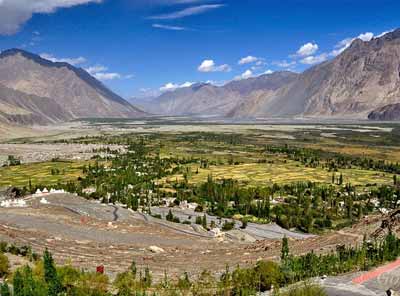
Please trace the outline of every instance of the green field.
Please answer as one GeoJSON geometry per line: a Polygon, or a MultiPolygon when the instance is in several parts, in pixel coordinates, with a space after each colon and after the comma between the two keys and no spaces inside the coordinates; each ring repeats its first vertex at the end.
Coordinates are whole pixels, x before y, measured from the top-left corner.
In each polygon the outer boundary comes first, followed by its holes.
{"type": "Polygon", "coordinates": [[[30,179],[33,184],[55,184],[59,182],[64,182],[76,180],[80,176],[82,175],[82,167],[86,162],[44,162],[40,163],[25,164],[18,166],[6,167],[0,168],[0,187],[13,186],[28,186],[30,179]],[[58,169],[59,173],[58,174],[52,175],[52,170],[58,169]]]}
{"type": "MultiPolygon", "coordinates": [[[[223,165],[211,166],[205,170],[192,165],[191,168],[192,173],[189,179],[189,183],[194,184],[205,182],[210,174],[216,179],[234,179],[242,182],[248,185],[253,186],[272,185],[273,183],[282,184],[288,184],[293,182],[306,181],[325,183],[331,183],[332,177],[332,172],[328,172],[326,169],[318,168],[311,168],[305,167],[297,162],[288,160],[286,163],[281,162],[272,164],[266,163],[247,163],[236,165],[223,165]],[[198,168],[198,174],[196,173],[198,168]]],[[[392,175],[385,173],[370,170],[352,169],[343,169],[341,172],[345,183],[350,183],[354,185],[377,184],[391,184],[392,180],[392,175]]],[[[183,174],[178,174],[164,179],[164,181],[168,179],[174,181],[178,178],[178,181],[183,180],[183,174]]],[[[340,175],[337,172],[336,176],[340,175]]]]}

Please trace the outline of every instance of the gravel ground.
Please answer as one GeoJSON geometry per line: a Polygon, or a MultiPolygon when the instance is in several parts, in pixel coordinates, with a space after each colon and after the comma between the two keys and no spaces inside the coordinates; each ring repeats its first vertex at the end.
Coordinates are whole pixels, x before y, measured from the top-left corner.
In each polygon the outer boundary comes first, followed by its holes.
{"type": "MultiPolygon", "coordinates": [[[[277,225],[273,223],[269,224],[264,224],[248,223],[247,228],[241,231],[257,239],[276,239],[281,240],[285,235],[290,238],[299,239],[304,239],[314,237],[313,235],[303,234],[290,231],[284,229],[277,225]]],[[[203,217],[204,213],[198,213],[193,210],[185,209],[162,207],[154,207],[151,209],[153,214],[159,214],[165,217],[171,209],[173,215],[179,218],[181,222],[187,220],[193,222],[194,224],[197,216],[203,217]]],[[[235,222],[235,228],[239,230],[242,223],[231,219],[219,219],[218,217],[212,216],[206,214],[208,223],[215,222],[217,226],[222,227],[224,221],[235,222]]]]}
{"type": "MultiPolygon", "coordinates": [[[[45,195],[49,204],[41,204],[38,198],[29,198],[27,208],[0,208],[0,240],[14,242],[20,245],[29,245],[39,254],[46,248],[50,249],[58,263],[72,262],[77,267],[92,270],[99,265],[104,265],[108,274],[112,276],[127,269],[134,259],[140,268],[149,267],[156,280],[162,279],[165,271],[173,276],[180,276],[186,271],[193,277],[206,269],[218,274],[224,271],[227,264],[232,268],[237,265],[252,266],[259,260],[279,260],[281,243],[276,237],[281,237],[285,232],[273,225],[266,225],[265,235],[275,239],[243,240],[238,239],[243,230],[235,230],[232,234],[222,238],[211,238],[201,227],[172,223],[130,211],[119,206],[105,205],[68,194],[45,195]],[[165,252],[155,253],[150,250],[151,245],[162,248],[165,252]]],[[[303,254],[312,249],[318,252],[326,252],[334,249],[338,243],[356,243],[362,239],[352,233],[331,233],[326,235],[300,239],[290,238],[289,243],[292,254],[303,254]]],[[[216,217],[208,217],[210,221],[216,217]]]]}
{"type": "Polygon", "coordinates": [[[126,149],[122,146],[116,145],[105,145],[89,144],[85,145],[79,144],[0,144],[0,161],[5,160],[8,155],[13,155],[20,159],[23,163],[27,163],[48,161],[54,158],[58,158],[72,160],[89,160],[94,154],[92,150],[107,147],[109,147],[114,150],[119,149],[123,151],[126,149]]]}

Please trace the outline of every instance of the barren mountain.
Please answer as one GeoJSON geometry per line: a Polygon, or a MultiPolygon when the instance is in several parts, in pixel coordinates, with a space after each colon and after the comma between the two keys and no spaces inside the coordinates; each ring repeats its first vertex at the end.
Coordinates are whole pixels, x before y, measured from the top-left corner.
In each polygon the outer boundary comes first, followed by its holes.
{"type": "Polygon", "coordinates": [[[148,112],[156,114],[173,115],[182,115],[223,116],[238,105],[248,95],[262,91],[264,92],[273,91],[290,82],[296,78],[297,74],[286,71],[263,75],[258,77],[233,81],[223,86],[216,86],[206,83],[200,83],[187,87],[167,92],[156,98],[149,100],[133,100],[133,102],[148,112]]]}
{"type": "Polygon", "coordinates": [[[40,124],[40,125],[45,124],[68,120],[70,117],[66,114],[61,106],[54,100],[44,97],[39,97],[34,95],[30,95],[25,93],[8,88],[0,84],[0,121],[12,123],[18,123],[27,125],[40,124]]]}
{"type": "Polygon", "coordinates": [[[292,82],[276,90],[263,93],[256,93],[234,108],[228,115],[235,117],[284,117],[307,116],[322,118],[326,117],[351,118],[367,118],[369,112],[390,104],[399,103],[400,99],[400,30],[396,30],[379,38],[375,38],[368,42],[358,39],[353,42],[351,46],[334,59],[313,67],[301,74],[292,82]]]}
{"type": "Polygon", "coordinates": [[[108,89],[101,83],[82,69],[74,67],[66,63],[54,63],[22,50],[13,49],[5,51],[0,54],[0,116],[8,120],[23,123],[42,124],[78,118],[121,117],[136,117],[145,114],[140,110],[136,108],[108,89]]]}
{"type": "Polygon", "coordinates": [[[378,109],[373,111],[368,115],[368,119],[373,120],[394,121],[399,121],[400,119],[400,103],[396,103],[398,104],[391,104],[378,109]]]}
{"type": "Polygon", "coordinates": [[[240,99],[239,95],[233,92],[227,92],[222,88],[209,84],[202,83],[189,86],[191,87],[180,88],[174,91],[167,92],[158,97],[151,100],[142,105],[139,104],[145,111],[156,114],[169,115],[224,115],[226,111],[232,109],[240,99]]]}

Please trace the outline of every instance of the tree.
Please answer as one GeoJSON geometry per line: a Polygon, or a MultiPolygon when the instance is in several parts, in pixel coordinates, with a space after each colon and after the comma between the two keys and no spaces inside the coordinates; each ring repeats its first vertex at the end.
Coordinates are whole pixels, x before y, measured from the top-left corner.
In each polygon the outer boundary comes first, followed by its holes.
{"type": "Polygon", "coordinates": [[[192,284],[191,284],[188,273],[186,271],[183,276],[179,278],[177,285],[180,291],[183,292],[189,290],[192,284]]]}
{"type": "Polygon", "coordinates": [[[337,185],[342,185],[343,183],[343,174],[341,173],[339,177],[339,184],[337,185]]]}
{"type": "Polygon", "coordinates": [[[137,288],[137,283],[130,273],[131,272],[124,272],[118,274],[114,282],[114,287],[118,290],[118,294],[119,296],[123,296],[138,295],[134,293],[137,288]]]}
{"type": "Polygon", "coordinates": [[[136,278],[137,272],[136,262],[134,261],[133,260],[130,266],[130,270],[133,276],[133,278],[136,278]]]}
{"type": "Polygon", "coordinates": [[[248,223],[247,219],[242,219],[242,222],[241,229],[246,229],[248,224],[248,223]]]}
{"type": "Polygon", "coordinates": [[[0,254],[0,278],[1,278],[8,275],[9,273],[10,266],[9,261],[7,256],[1,253],[0,254]]]}
{"type": "Polygon", "coordinates": [[[281,256],[281,260],[286,260],[289,256],[289,248],[288,239],[285,234],[282,240],[281,256]]]}
{"type": "Polygon", "coordinates": [[[11,296],[11,292],[9,287],[7,283],[3,283],[5,284],[1,285],[0,290],[0,295],[3,296],[11,296]]]}
{"type": "Polygon", "coordinates": [[[171,221],[171,223],[174,219],[174,217],[172,213],[171,208],[166,216],[166,220],[169,221],[171,221]]]}
{"type": "Polygon", "coordinates": [[[44,274],[45,282],[47,283],[48,287],[48,295],[51,296],[55,296],[62,292],[62,286],[59,278],[57,272],[52,256],[48,250],[46,249],[43,256],[44,270],[44,274]]]}
{"type": "Polygon", "coordinates": [[[207,218],[205,213],[202,220],[202,227],[205,229],[207,229],[207,218]]]}
{"type": "Polygon", "coordinates": [[[8,158],[8,165],[11,166],[17,166],[21,164],[21,161],[14,156],[13,155],[9,155],[8,158]]]}
{"type": "Polygon", "coordinates": [[[145,274],[143,280],[142,278],[142,283],[144,287],[144,288],[148,288],[151,287],[152,281],[152,276],[150,271],[148,267],[146,267],[145,270],[145,274]]]}
{"type": "Polygon", "coordinates": [[[258,280],[258,290],[263,291],[270,290],[272,286],[276,287],[279,286],[283,279],[282,278],[282,274],[281,274],[279,265],[277,263],[270,261],[259,261],[254,269],[256,273],[256,280],[258,280]]]}
{"type": "Polygon", "coordinates": [[[13,288],[14,296],[24,296],[23,291],[23,280],[22,275],[20,271],[21,270],[17,270],[14,275],[13,280],[13,288]]]}

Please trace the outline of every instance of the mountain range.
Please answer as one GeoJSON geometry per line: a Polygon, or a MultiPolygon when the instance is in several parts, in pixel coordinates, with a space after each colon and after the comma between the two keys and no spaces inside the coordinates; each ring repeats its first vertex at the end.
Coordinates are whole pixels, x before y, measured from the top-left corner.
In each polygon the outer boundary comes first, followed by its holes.
{"type": "Polygon", "coordinates": [[[272,92],[293,81],[299,74],[287,71],[282,71],[241,80],[234,80],[222,86],[216,86],[209,83],[200,83],[194,84],[188,87],[178,88],[177,90],[166,92],[156,98],[142,99],[132,99],[131,102],[150,113],[166,115],[184,115],[207,116],[225,116],[232,110],[241,104],[248,96],[260,93],[272,92]]]}
{"type": "Polygon", "coordinates": [[[11,123],[26,124],[46,124],[60,122],[78,118],[119,117],[125,118],[143,116],[147,114],[135,107],[111,91],[84,70],[66,63],[52,62],[42,58],[37,55],[18,49],[12,49],[0,53],[0,121],[11,123]]]}
{"type": "Polygon", "coordinates": [[[207,84],[196,84],[190,87],[180,88],[174,91],[167,92],[156,98],[144,101],[132,100],[148,112],[167,115],[214,115],[235,118],[301,118],[308,117],[321,119],[328,118],[339,118],[389,120],[400,120],[399,104],[400,100],[400,28],[370,41],[354,40],[350,46],[335,58],[312,67],[301,74],[286,72],[277,72],[252,78],[234,81],[220,87],[207,84]]]}
{"type": "Polygon", "coordinates": [[[15,49],[5,51],[0,54],[0,122],[15,123],[26,125],[56,123],[81,118],[132,118],[151,114],[168,115],[214,116],[237,119],[276,118],[312,118],[321,119],[330,118],[343,119],[400,120],[400,28],[370,41],[354,40],[350,46],[337,56],[332,59],[312,67],[302,73],[280,71],[246,79],[234,80],[222,86],[218,86],[208,83],[200,83],[166,92],[157,97],[148,99],[132,99],[130,103],[111,91],[83,69],[64,63],[52,62],[26,51],[15,49]]]}

